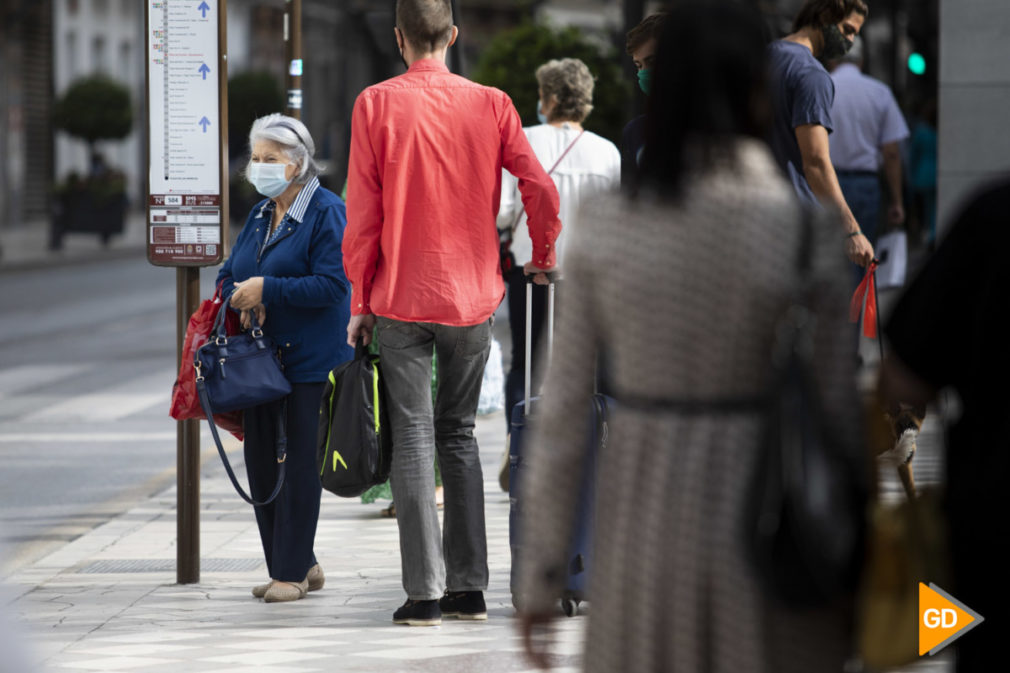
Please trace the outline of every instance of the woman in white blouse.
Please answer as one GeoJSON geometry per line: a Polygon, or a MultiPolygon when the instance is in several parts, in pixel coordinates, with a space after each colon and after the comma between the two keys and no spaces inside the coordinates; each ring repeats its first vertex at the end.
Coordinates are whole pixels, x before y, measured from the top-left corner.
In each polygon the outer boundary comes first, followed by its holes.
{"type": "MultiPolygon", "coordinates": [[[[620,189],[620,152],[612,142],[590,131],[584,130],[582,124],[592,110],[593,76],[582,60],[566,58],[549,61],[538,68],[535,73],[539,90],[538,116],[542,124],[523,129],[537,157],[553,179],[560,195],[560,218],[563,228],[555,244],[559,269],[563,272],[565,244],[571,230],[578,229],[579,204],[588,196],[620,189]]],[[[511,230],[511,251],[516,259],[512,269],[505,273],[512,340],[511,368],[506,379],[506,423],[513,407],[523,397],[525,358],[525,283],[522,266],[531,260],[532,250],[516,178],[504,170],[502,196],[497,225],[506,237],[511,230]]],[[[545,319],[546,291],[544,286],[534,285],[532,314],[534,355],[545,319]]],[[[534,359],[534,376],[537,383],[540,374],[534,359]]]]}

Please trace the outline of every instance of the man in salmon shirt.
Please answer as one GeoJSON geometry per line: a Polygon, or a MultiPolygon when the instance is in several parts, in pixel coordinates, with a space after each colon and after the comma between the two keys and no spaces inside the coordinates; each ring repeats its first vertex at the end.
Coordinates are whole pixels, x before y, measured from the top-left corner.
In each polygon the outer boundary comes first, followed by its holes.
{"type": "Polygon", "coordinates": [[[560,230],[558,193],[527,142],[517,112],[506,94],[450,73],[445,64],[446,51],[459,34],[452,21],[451,0],[398,0],[395,35],[408,72],[363,90],[354,104],[348,184],[348,222],[342,245],[347,276],[353,287],[348,343],[369,342],[376,324],[394,443],[391,482],[399,529],[403,584],[409,600],[393,614],[394,623],[418,626],[440,625],[442,616],[481,620],[488,618],[483,593],[488,584],[483,478],[473,431],[482,375],[490,346],[492,317],[504,294],[495,221],[499,205],[502,166],[518,177],[534,250],[528,273],[551,270],[555,263],[554,242],[560,230]],[[440,531],[434,493],[434,453],[437,449],[444,488],[444,531],[440,531]],[[437,397],[432,404],[430,384],[433,351],[437,356],[437,397]]]}

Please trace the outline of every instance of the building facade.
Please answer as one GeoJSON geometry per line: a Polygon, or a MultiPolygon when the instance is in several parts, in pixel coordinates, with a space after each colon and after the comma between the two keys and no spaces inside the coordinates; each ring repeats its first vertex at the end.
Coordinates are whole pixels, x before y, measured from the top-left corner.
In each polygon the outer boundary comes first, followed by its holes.
{"type": "Polygon", "coordinates": [[[52,66],[52,0],[1,0],[0,5],[0,228],[19,226],[24,220],[42,218],[48,216],[51,193],[52,161],[52,66]]]}

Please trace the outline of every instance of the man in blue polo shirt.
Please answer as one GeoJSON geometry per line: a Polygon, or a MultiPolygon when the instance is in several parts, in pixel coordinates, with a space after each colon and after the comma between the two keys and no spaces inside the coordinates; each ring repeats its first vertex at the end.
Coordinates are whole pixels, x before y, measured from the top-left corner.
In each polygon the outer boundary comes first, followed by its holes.
{"type": "Polygon", "coordinates": [[[869,7],[861,0],[807,0],[796,17],[791,34],[769,45],[770,83],[774,117],[770,144],[777,161],[792,182],[800,199],[811,205],[819,204],[836,208],[841,214],[846,253],[854,263],[865,266],[873,259],[873,249],[847,204],[831,163],[829,135],[833,128],[831,109],[834,98],[834,86],[827,71],[818,59],[830,60],[844,56],[865,20],[869,7]]]}
{"type": "Polygon", "coordinates": [[[830,138],[830,153],[842,192],[854,215],[871,243],[875,242],[881,199],[879,173],[883,167],[888,193],[888,224],[901,225],[904,220],[900,142],[909,137],[909,130],[890,88],[882,82],[862,73],[863,53],[861,38],[856,36],[852,50],[834,65],[831,74],[836,93],[831,113],[836,127],[830,138]]]}

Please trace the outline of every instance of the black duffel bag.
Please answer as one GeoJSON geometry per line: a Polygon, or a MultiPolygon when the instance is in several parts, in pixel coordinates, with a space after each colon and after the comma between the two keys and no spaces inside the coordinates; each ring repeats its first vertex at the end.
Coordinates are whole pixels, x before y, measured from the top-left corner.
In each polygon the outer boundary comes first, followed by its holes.
{"type": "Polygon", "coordinates": [[[323,488],[341,497],[356,497],[375,485],[383,483],[388,479],[392,460],[392,436],[385,399],[384,380],[380,377],[379,356],[369,353],[359,340],[353,360],[342,364],[330,372],[324,391],[319,415],[317,464],[323,488]]]}

